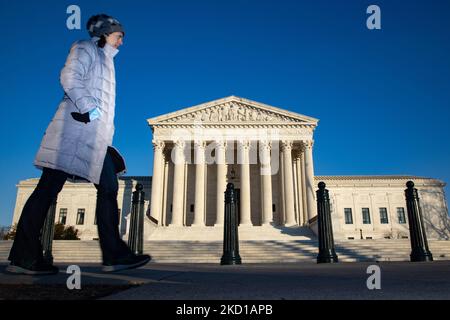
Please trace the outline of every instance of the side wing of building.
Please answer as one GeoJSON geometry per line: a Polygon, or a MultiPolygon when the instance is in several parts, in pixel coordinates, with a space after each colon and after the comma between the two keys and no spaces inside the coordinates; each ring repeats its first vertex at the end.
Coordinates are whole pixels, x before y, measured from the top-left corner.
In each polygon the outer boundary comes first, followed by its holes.
{"type": "MultiPolygon", "coordinates": [[[[82,182],[71,182],[67,181],[62,190],[58,196],[55,218],[55,223],[62,223],[67,226],[72,226],[78,229],[81,240],[89,240],[98,239],[98,235],[95,215],[97,191],[92,183],[82,182]]],[[[151,177],[121,177],[119,180],[118,203],[119,211],[119,229],[122,236],[126,234],[128,220],[131,209],[132,192],[135,190],[135,186],[139,183],[143,184],[145,195],[145,210],[148,209],[150,195],[151,181],[151,177]]],[[[20,181],[17,187],[17,195],[12,224],[17,223],[26,201],[35,188],[39,180],[38,178],[34,178],[20,181]]]]}
{"type": "Polygon", "coordinates": [[[423,219],[428,238],[433,239],[450,239],[450,221],[444,189],[445,183],[437,179],[408,176],[315,176],[315,182],[324,181],[329,191],[334,233],[336,239],[396,239],[409,238],[409,230],[405,196],[406,182],[410,180],[414,182],[419,194],[422,211],[423,219]]]}

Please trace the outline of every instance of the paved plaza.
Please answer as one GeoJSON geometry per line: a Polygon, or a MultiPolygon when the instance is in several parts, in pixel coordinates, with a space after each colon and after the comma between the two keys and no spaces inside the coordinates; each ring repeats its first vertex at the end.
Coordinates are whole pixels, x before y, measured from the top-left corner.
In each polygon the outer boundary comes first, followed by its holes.
{"type": "MultiPolygon", "coordinates": [[[[0,288],[12,288],[16,285],[29,286],[33,285],[54,288],[55,297],[46,296],[47,299],[70,299],[70,295],[80,294],[85,289],[106,286],[117,289],[104,296],[81,297],[84,299],[91,298],[130,300],[301,300],[332,300],[336,299],[353,300],[430,299],[435,300],[450,299],[450,261],[420,262],[350,263],[326,264],[305,263],[287,264],[245,264],[234,266],[221,266],[217,264],[161,264],[151,263],[142,268],[114,274],[102,273],[99,265],[89,264],[80,264],[81,274],[81,289],[68,290],[66,284],[70,274],[66,274],[67,265],[58,265],[61,269],[59,275],[35,277],[5,274],[6,263],[0,266],[0,288]],[[368,290],[367,279],[374,276],[373,272],[367,273],[367,268],[372,265],[380,266],[379,289],[368,290]]],[[[26,299],[44,299],[37,294],[26,299]]]]}

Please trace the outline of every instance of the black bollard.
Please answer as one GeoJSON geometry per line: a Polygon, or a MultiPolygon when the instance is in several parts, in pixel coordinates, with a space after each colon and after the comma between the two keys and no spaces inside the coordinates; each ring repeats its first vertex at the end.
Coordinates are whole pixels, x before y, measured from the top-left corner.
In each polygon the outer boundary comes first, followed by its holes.
{"type": "Polygon", "coordinates": [[[57,198],[54,198],[50,207],[41,232],[41,244],[43,252],[44,261],[50,264],[53,264],[52,246],[54,235],[54,231],[55,223],[54,225],[57,200],[57,198]]]}
{"type": "Polygon", "coordinates": [[[417,189],[414,188],[414,184],[411,180],[406,183],[407,188],[405,191],[408,218],[409,220],[409,226],[411,246],[412,250],[410,256],[410,262],[427,261],[433,261],[432,253],[429,250],[425,231],[423,221],[422,213],[417,189]]]}
{"type": "Polygon", "coordinates": [[[129,234],[128,245],[134,254],[143,254],[143,229],[144,207],[144,199],[145,193],[141,190],[143,190],[143,184],[136,184],[136,191],[133,192],[132,205],[130,227],[129,234]]]}
{"type": "Polygon", "coordinates": [[[236,196],[233,183],[228,183],[227,188],[225,194],[225,205],[224,238],[223,255],[221,259],[221,265],[234,265],[241,264],[241,258],[239,254],[238,230],[237,211],[237,207],[236,196]]]}
{"type": "Polygon", "coordinates": [[[317,257],[317,263],[334,263],[338,262],[338,257],[335,252],[333,234],[331,216],[330,209],[329,194],[327,189],[325,189],[326,186],[324,182],[319,182],[318,186],[319,190],[316,191],[317,199],[318,224],[319,246],[319,253],[317,257]]]}

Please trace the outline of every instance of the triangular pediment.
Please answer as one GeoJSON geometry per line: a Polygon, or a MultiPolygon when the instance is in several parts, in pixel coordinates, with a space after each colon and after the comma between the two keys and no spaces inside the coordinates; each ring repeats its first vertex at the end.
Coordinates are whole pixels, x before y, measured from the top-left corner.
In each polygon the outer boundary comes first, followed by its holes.
{"type": "Polygon", "coordinates": [[[147,120],[150,125],[165,125],[190,124],[194,125],[203,124],[236,124],[240,125],[248,123],[251,124],[294,124],[317,125],[318,119],[306,116],[250,100],[234,96],[231,96],[226,98],[220,99],[205,103],[153,118],[147,120]]]}

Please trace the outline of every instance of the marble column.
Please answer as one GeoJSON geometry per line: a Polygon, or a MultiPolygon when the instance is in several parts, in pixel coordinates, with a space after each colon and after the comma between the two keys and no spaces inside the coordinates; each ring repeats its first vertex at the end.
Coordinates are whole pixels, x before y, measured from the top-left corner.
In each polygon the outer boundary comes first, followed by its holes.
{"type": "Polygon", "coordinates": [[[165,226],[167,226],[167,208],[168,188],[169,184],[168,181],[169,171],[170,155],[165,154],[163,177],[164,182],[163,183],[163,191],[162,189],[163,197],[162,195],[163,200],[161,217],[161,221],[160,225],[165,226]]]}
{"type": "Polygon", "coordinates": [[[180,140],[175,142],[174,153],[173,152],[174,160],[174,179],[173,194],[172,217],[172,221],[171,225],[176,226],[183,226],[184,199],[184,195],[185,163],[185,157],[184,153],[185,141],[180,140]]]}
{"type": "Polygon", "coordinates": [[[277,221],[279,225],[284,225],[285,221],[285,188],[284,167],[284,161],[283,152],[279,152],[279,168],[279,189],[280,191],[278,192],[279,196],[279,202],[278,217],[278,221],[277,221]]]}
{"type": "Polygon", "coordinates": [[[150,216],[157,220],[160,226],[163,222],[159,220],[162,215],[162,188],[163,180],[164,158],[163,153],[165,145],[163,141],[153,140],[154,152],[153,174],[152,181],[151,199],[150,210],[150,216]]]}
{"type": "Polygon", "coordinates": [[[271,149],[271,145],[270,141],[261,141],[260,144],[261,166],[262,194],[262,225],[268,225],[273,221],[272,214],[272,184],[271,159],[270,155],[271,149]]]}
{"type": "Polygon", "coordinates": [[[250,200],[251,202],[250,193],[250,176],[249,155],[250,141],[239,141],[240,155],[241,178],[241,182],[240,211],[241,217],[240,221],[240,225],[252,225],[251,218],[251,211],[250,200]]]}
{"type": "Polygon", "coordinates": [[[295,156],[294,161],[296,170],[296,181],[297,185],[296,192],[297,210],[298,222],[299,225],[304,225],[305,221],[304,220],[303,195],[302,188],[303,190],[302,182],[303,178],[302,173],[302,150],[297,150],[295,156]]]}
{"type": "Polygon", "coordinates": [[[308,225],[307,206],[307,197],[305,175],[305,160],[304,147],[302,142],[302,153],[300,161],[301,169],[301,190],[303,209],[303,215],[304,225],[308,225]]]}
{"type": "Polygon", "coordinates": [[[306,186],[307,208],[307,213],[308,221],[317,215],[317,207],[314,195],[315,191],[314,180],[313,157],[312,155],[313,141],[304,141],[305,153],[304,151],[305,159],[305,182],[306,186]]]}
{"type": "MultiPolygon", "coordinates": [[[[183,196],[183,217],[184,217],[183,221],[183,225],[186,225],[187,223],[187,218],[189,210],[188,205],[188,172],[189,168],[188,165],[188,161],[185,157],[184,175],[183,184],[183,191],[184,189],[183,196]]],[[[186,153],[185,156],[186,158],[186,153]]]]}
{"type": "Polygon", "coordinates": [[[293,165],[293,173],[294,193],[294,205],[295,217],[297,224],[301,224],[299,223],[299,219],[298,192],[299,192],[298,185],[298,175],[297,168],[296,164],[297,150],[293,149],[292,155],[293,165]]]}
{"type": "Polygon", "coordinates": [[[215,226],[222,226],[224,223],[224,193],[226,190],[226,177],[227,173],[226,156],[226,141],[216,141],[216,147],[215,151],[216,153],[215,158],[217,166],[217,179],[216,192],[217,196],[216,203],[216,219],[215,226]]]}
{"type": "Polygon", "coordinates": [[[293,174],[292,149],[293,141],[282,141],[282,147],[284,166],[284,177],[285,207],[285,211],[286,217],[285,226],[292,226],[296,224],[295,218],[294,197],[293,174]]]}
{"type": "Polygon", "coordinates": [[[195,165],[195,195],[194,214],[194,218],[192,226],[203,226],[205,222],[205,148],[206,144],[205,141],[195,141],[194,145],[195,149],[195,159],[194,157],[195,165]]]}

